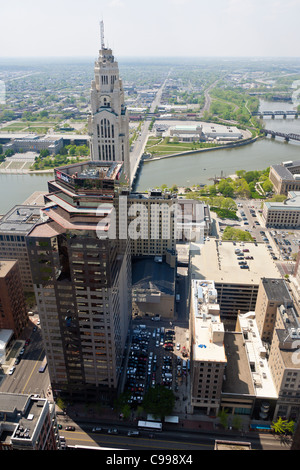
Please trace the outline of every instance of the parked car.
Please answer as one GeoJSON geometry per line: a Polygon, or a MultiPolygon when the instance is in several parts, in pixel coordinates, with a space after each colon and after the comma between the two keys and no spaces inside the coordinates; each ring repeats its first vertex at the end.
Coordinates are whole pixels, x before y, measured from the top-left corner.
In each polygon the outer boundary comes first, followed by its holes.
{"type": "Polygon", "coordinates": [[[15,366],[14,366],[10,368],[9,371],[9,375],[12,375],[14,372],[16,368],[15,366]]]}

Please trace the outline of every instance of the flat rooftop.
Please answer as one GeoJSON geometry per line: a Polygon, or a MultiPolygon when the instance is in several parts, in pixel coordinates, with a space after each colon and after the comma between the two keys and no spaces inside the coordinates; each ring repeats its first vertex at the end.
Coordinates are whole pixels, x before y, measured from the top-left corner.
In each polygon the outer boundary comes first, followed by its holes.
{"type": "Polygon", "coordinates": [[[8,443],[11,439],[21,441],[29,441],[32,439],[41,415],[47,403],[46,399],[39,398],[35,399],[28,395],[8,393],[0,393],[0,415],[5,416],[5,420],[0,420],[0,424],[3,424],[4,435],[0,434],[0,442],[5,439],[8,443]]]}
{"type": "Polygon", "coordinates": [[[60,167],[55,169],[55,179],[62,180],[68,182],[67,180],[78,179],[86,179],[115,180],[119,179],[120,175],[123,165],[123,163],[119,162],[107,162],[87,161],[85,162],[68,165],[64,167],[60,167]]]}
{"type": "Polygon", "coordinates": [[[190,255],[191,259],[191,279],[212,279],[215,283],[222,284],[246,284],[251,285],[256,284],[258,285],[262,277],[277,278],[281,277],[274,261],[273,261],[265,244],[258,243],[256,247],[254,243],[246,242],[242,245],[236,241],[236,245],[231,242],[222,242],[221,246],[216,239],[211,238],[203,243],[192,243],[190,255]],[[246,260],[250,269],[241,269],[235,252],[236,248],[242,250],[246,249],[250,251],[243,254],[246,256],[253,256],[253,260],[246,260]]]}
{"type": "Polygon", "coordinates": [[[159,292],[170,295],[174,295],[175,291],[175,269],[171,267],[165,262],[155,262],[153,258],[145,258],[141,259],[132,259],[132,290],[142,290],[155,292],[159,292]]]}
{"type": "Polygon", "coordinates": [[[269,301],[275,301],[282,302],[282,304],[287,304],[292,305],[292,299],[286,284],[285,280],[278,278],[263,278],[262,283],[269,301]]]}
{"type": "Polygon", "coordinates": [[[244,343],[244,347],[246,351],[248,360],[248,366],[250,371],[256,397],[267,398],[279,398],[269,368],[265,349],[260,338],[255,316],[255,312],[247,312],[249,313],[237,315],[241,331],[243,335],[244,343]]]}
{"type": "Polygon", "coordinates": [[[4,215],[0,221],[0,232],[8,232],[25,235],[29,232],[36,223],[41,220],[40,211],[41,207],[36,205],[17,205],[12,208],[6,215],[4,215]]]}
{"type": "Polygon", "coordinates": [[[12,268],[17,262],[17,260],[11,260],[1,259],[0,257],[0,278],[4,278],[9,272],[12,268]]]}
{"type": "Polygon", "coordinates": [[[270,210],[287,210],[300,211],[300,192],[298,191],[292,191],[288,193],[288,198],[283,202],[265,202],[265,206],[270,210]]]}
{"type": "Polygon", "coordinates": [[[239,332],[227,332],[226,330],[224,340],[225,352],[227,357],[226,378],[223,382],[222,389],[222,393],[227,394],[231,394],[231,393],[243,395],[255,396],[255,391],[247,356],[247,352],[245,347],[243,334],[239,332]]]}
{"type": "Polygon", "coordinates": [[[224,328],[223,324],[220,320],[220,310],[217,301],[217,292],[213,281],[206,281],[192,280],[191,300],[193,309],[193,313],[191,321],[193,322],[193,359],[197,361],[208,361],[227,362],[224,346],[224,328]]]}

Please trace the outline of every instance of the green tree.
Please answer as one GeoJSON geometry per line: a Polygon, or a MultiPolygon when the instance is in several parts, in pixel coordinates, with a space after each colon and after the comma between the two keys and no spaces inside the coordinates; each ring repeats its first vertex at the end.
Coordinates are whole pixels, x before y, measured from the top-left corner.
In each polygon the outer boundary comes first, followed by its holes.
{"type": "Polygon", "coordinates": [[[40,152],[40,157],[43,158],[44,158],[50,155],[50,153],[48,149],[42,149],[40,152]]]}
{"type": "Polygon", "coordinates": [[[282,419],[283,418],[279,417],[276,422],[272,422],[271,428],[275,431],[274,432],[279,434],[292,433],[294,432],[295,424],[295,422],[282,419]]]}
{"type": "Polygon", "coordinates": [[[226,180],[222,180],[218,185],[218,191],[222,193],[225,197],[233,197],[234,193],[234,187],[226,180]]]}
{"type": "Polygon", "coordinates": [[[262,187],[265,192],[271,192],[273,189],[273,185],[269,179],[267,179],[262,183],[262,187]]]}
{"type": "Polygon", "coordinates": [[[226,409],[222,409],[221,411],[220,409],[218,416],[220,420],[221,425],[225,428],[227,427],[228,421],[228,413],[226,409]]]}
{"type": "Polygon", "coordinates": [[[166,416],[170,415],[173,410],[175,402],[175,397],[173,392],[165,387],[161,385],[156,385],[155,387],[151,387],[145,395],[143,402],[143,406],[145,411],[152,414],[156,417],[160,417],[162,419],[166,416]]]}
{"type": "Polygon", "coordinates": [[[39,114],[41,118],[45,118],[46,116],[46,119],[49,115],[48,111],[46,110],[44,110],[39,113],[39,114]]]}
{"type": "Polygon", "coordinates": [[[14,155],[15,152],[11,149],[8,149],[6,150],[4,155],[7,157],[9,157],[13,155],[14,155]]]}

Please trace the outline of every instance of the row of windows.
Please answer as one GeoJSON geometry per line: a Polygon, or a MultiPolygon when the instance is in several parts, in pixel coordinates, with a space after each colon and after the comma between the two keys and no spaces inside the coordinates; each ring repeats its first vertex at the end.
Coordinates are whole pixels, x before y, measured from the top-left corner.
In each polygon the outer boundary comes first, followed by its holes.
{"type": "Polygon", "coordinates": [[[100,160],[109,161],[115,161],[115,148],[114,144],[103,144],[101,147],[99,144],[98,148],[99,154],[99,158],[100,160]]]}
{"type": "Polygon", "coordinates": [[[97,128],[97,132],[98,138],[110,138],[114,139],[114,124],[110,124],[110,121],[107,119],[105,118],[100,121],[100,127],[98,123],[97,128]]]}

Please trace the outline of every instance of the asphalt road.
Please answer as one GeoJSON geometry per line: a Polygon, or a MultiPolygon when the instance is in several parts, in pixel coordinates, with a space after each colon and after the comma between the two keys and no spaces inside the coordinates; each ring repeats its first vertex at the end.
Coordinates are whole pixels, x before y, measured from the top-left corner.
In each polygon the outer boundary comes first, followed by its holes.
{"type": "Polygon", "coordinates": [[[67,446],[96,446],[116,449],[137,450],[135,451],[144,450],[152,451],[156,450],[169,451],[188,451],[213,450],[216,439],[220,439],[234,441],[250,442],[253,450],[289,450],[290,443],[281,441],[280,437],[267,434],[258,436],[250,433],[246,435],[239,435],[224,433],[217,434],[201,432],[188,432],[179,430],[175,431],[163,431],[160,433],[152,433],[153,437],[149,438],[149,432],[141,431],[139,437],[127,437],[127,431],[133,428],[123,425],[118,425],[118,434],[114,435],[106,433],[109,428],[107,424],[102,426],[102,432],[93,433],[91,423],[74,423],[68,421],[67,425],[75,425],[75,431],[65,431],[66,424],[63,424],[63,428],[59,433],[65,437],[67,446]]]}
{"type": "Polygon", "coordinates": [[[44,373],[39,373],[39,367],[44,357],[45,353],[42,340],[41,331],[39,327],[37,327],[36,331],[31,333],[30,338],[31,340],[28,346],[25,347],[25,351],[20,362],[16,367],[15,372],[11,375],[6,375],[2,381],[0,387],[0,392],[4,392],[28,394],[38,394],[43,397],[45,396],[50,382],[48,371],[47,368],[44,373]]]}

